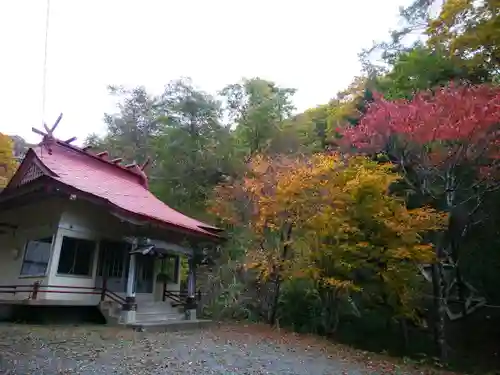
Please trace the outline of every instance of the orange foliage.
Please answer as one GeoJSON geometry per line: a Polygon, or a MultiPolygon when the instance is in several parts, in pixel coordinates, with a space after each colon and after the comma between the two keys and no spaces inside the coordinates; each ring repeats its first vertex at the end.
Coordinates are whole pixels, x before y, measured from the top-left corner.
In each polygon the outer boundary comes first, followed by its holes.
{"type": "MultiPolygon", "coordinates": [[[[356,270],[364,269],[371,280],[381,284],[388,294],[394,293],[399,306],[408,306],[412,295],[409,280],[416,277],[418,264],[433,261],[433,246],[422,242],[422,234],[434,230],[439,230],[446,222],[448,216],[426,207],[407,211],[403,200],[388,194],[389,186],[401,177],[392,172],[392,165],[381,165],[360,157],[343,160],[340,155],[314,155],[313,157],[292,159],[284,157],[272,159],[260,156],[253,159],[244,178],[239,181],[218,186],[212,205],[212,211],[229,224],[246,226],[254,235],[253,247],[247,250],[247,266],[258,267],[264,278],[279,269],[288,277],[310,276],[324,287],[350,292],[363,290],[364,284],[356,276],[356,270]],[[289,245],[291,250],[286,258],[282,258],[284,245],[289,245]],[[292,237],[288,239],[283,234],[292,225],[292,237]]],[[[400,307],[402,314],[409,314],[410,310],[400,307]]]]}
{"type": "Polygon", "coordinates": [[[14,158],[13,147],[14,145],[12,139],[7,135],[0,133],[0,189],[6,186],[15,172],[18,166],[17,162],[14,158]]]}

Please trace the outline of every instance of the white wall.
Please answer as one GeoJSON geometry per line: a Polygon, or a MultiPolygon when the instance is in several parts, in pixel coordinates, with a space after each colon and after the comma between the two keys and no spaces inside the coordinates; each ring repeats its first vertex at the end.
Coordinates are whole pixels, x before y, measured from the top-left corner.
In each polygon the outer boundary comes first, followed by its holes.
{"type": "MultiPolygon", "coordinates": [[[[56,199],[48,200],[32,205],[26,206],[11,210],[0,212],[0,222],[18,227],[14,231],[5,227],[0,227],[7,232],[0,235],[0,285],[25,285],[31,289],[31,287],[35,281],[40,281],[46,285],[49,277],[45,276],[21,276],[20,273],[24,256],[25,245],[28,240],[40,239],[40,238],[53,236],[56,232],[63,205],[63,201],[56,199]]],[[[28,292],[14,294],[0,293],[0,300],[8,300],[12,299],[21,300],[27,299],[30,296],[28,292]]],[[[44,293],[39,293],[38,299],[43,299],[47,297],[44,293]]],[[[53,257],[54,244],[53,242],[51,258],[53,257]]],[[[46,274],[48,275],[50,271],[50,263],[46,274]]]]}
{"type": "MultiPolygon", "coordinates": [[[[100,239],[120,240],[127,234],[128,224],[123,223],[117,218],[101,208],[82,201],[73,201],[57,199],[47,201],[13,210],[0,212],[0,222],[15,225],[19,225],[19,229],[0,236],[0,285],[26,285],[31,287],[35,281],[41,281],[42,285],[84,287],[86,292],[90,292],[95,286],[99,251],[98,244],[100,239]],[[92,269],[92,275],[87,277],[81,276],[63,275],[57,274],[62,240],[64,236],[79,238],[96,241],[92,269]],[[24,255],[24,247],[27,240],[51,236],[54,236],[52,251],[47,273],[44,277],[33,277],[19,276],[24,255]],[[14,249],[18,249],[18,254],[14,258],[14,249]]],[[[45,293],[43,287],[38,294],[38,299],[45,299],[63,301],[69,303],[95,305],[99,303],[100,294],[66,293],[45,293]]],[[[150,300],[162,301],[163,282],[155,282],[160,269],[161,260],[156,260],[155,271],[153,278],[153,292],[150,300]]],[[[29,298],[29,293],[18,293],[14,294],[0,293],[0,300],[15,299],[25,299],[29,298]]],[[[180,271],[177,283],[169,283],[167,289],[175,291],[180,289],[180,271]]],[[[79,289],[59,288],[51,288],[66,291],[76,291],[79,289]]],[[[142,296],[137,296],[140,301],[142,296]]]]}
{"type": "Polygon", "coordinates": [[[68,301],[77,301],[81,304],[97,305],[100,300],[100,294],[84,294],[83,292],[91,292],[91,288],[97,287],[95,282],[97,271],[97,267],[99,256],[99,242],[101,238],[117,239],[122,238],[123,226],[118,219],[101,208],[83,201],[69,201],[65,206],[59,221],[55,248],[49,279],[49,285],[63,285],[77,287],[84,287],[90,289],[66,289],[76,292],[80,291],[81,293],[52,294],[52,299],[68,301]],[[61,275],[56,272],[58,266],[62,241],[64,236],[95,241],[96,245],[94,252],[91,276],[61,275]]]}
{"type": "Polygon", "coordinates": [[[125,230],[124,225],[120,220],[102,208],[83,201],[69,201],[63,210],[59,223],[59,228],[92,236],[95,238],[105,237],[110,238],[121,238],[125,230]]]}
{"type": "Polygon", "coordinates": [[[100,298],[100,294],[87,294],[93,292],[99,292],[92,289],[95,287],[95,279],[97,270],[98,248],[98,236],[94,233],[85,233],[81,231],[68,230],[60,226],[56,236],[53,255],[48,280],[48,285],[54,286],[52,290],[71,291],[74,293],[47,293],[49,299],[56,299],[60,301],[77,301],[81,304],[98,305],[100,298]],[[57,273],[59,262],[61,247],[64,236],[89,240],[94,240],[96,244],[93,257],[92,272],[90,276],[68,275],[61,275],[57,273]],[[78,287],[76,288],[58,288],[55,286],[59,286],[78,287]],[[89,289],[80,289],[83,287],[89,289]]]}
{"type": "MultiPolygon", "coordinates": [[[[100,285],[95,285],[95,281],[97,273],[97,264],[99,256],[99,252],[98,245],[95,251],[92,277],[69,276],[65,275],[57,275],[57,268],[60,252],[60,245],[63,236],[67,236],[98,241],[104,238],[112,240],[122,240],[127,234],[128,224],[122,223],[119,219],[100,208],[82,201],[72,201],[66,205],[60,219],[58,232],[53,261],[50,276],[49,285],[68,285],[82,287],[100,287],[100,285]]],[[[163,283],[159,282],[155,282],[159,270],[160,260],[155,260],[155,272],[153,276],[153,293],[150,295],[136,295],[138,301],[154,300],[161,301],[161,296],[163,289],[163,283]]],[[[97,304],[100,298],[100,295],[68,294],[58,294],[57,298],[63,300],[78,300],[82,303],[97,304]]],[[[178,283],[168,283],[167,289],[175,291],[180,289],[180,272],[178,283]]],[[[117,293],[123,297],[125,297],[125,293],[117,293]]]]}

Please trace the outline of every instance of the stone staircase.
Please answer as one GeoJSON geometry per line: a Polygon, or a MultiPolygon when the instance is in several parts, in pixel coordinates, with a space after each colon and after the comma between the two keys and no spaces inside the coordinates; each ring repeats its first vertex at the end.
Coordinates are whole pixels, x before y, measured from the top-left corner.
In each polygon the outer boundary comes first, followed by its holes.
{"type": "Polygon", "coordinates": [[[100,303],[99,307],[108,324],[115,325],[123,325],[138,331],[152,331],[156,332],[177,331],[192,329],[199,329],[211,326],[213,322],[209,320],[195,319],[187,320],[182,307],[174,307],[168,302],[139,302],[135,316],[135,322],[127,324],[123,321],[122,316],[121,305],[112,301],[105,301],[100,303]]]}
{"type": "Polygon", "coordinates": [[[197,319],[187,320],[182,307],[173,307],[171,303],[167,301],[168,302],[143,302],[139,304],[136,314],[136,322],[127,326],[137,331],[161,332],[174,331],[182,331],[192,329],[199,329],[206,328],[212,325],[213,321],[197,319]]]}
{"type": "MultiPolygon", "coordinates": [[[[166,302],[142,302],[138,304],[135,320],[137,324],[148,323],[160,323],[185,320],[185,316],[181,308],[172,307],[170,303],[166,302]]],[[[104,317],[105,317],[108,324],[124,324],[121,319],[122,311],[121,305],[113,301],[106,300],[106,301],[100,303],[99,308],[104,317]]]]}
{"type": "Polygon", "coordinates": [[[180,307],[178,308],[172,307],[170,303],[166,302],[144,302],[139,304],[137,309],[136,316],[136,324],[151,323],[159,323],[185,320],[185,317],[184,313],[180,307]]]}

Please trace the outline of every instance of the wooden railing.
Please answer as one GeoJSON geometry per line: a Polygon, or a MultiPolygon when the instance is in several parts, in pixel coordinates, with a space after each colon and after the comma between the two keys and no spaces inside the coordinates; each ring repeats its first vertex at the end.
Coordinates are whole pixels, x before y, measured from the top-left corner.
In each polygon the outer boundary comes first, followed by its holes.
{"type": "MultiPolygon", "coordinates": [[[[19,285],[0,285],[0,294],[16,294],[18,286],[19,285]]],[[[24,286],[27,287],[29,287],[29,285],[24,286]]],[[[29,291],[28,292],[29,294],[29,291]]]]}
{"type": "Polygon", "coordinates": [[[174,291],[164,290],[163,299],[163,301],[166,301],[166,299],[173,301],[173,304],[179,305],[183,305],[187,296],[188,295],[184,295],[184,293],[178,291],[174,291]]]}
{"type": "MultiPolygon", "coordinates": [[[[188,293],[186,290],[182,290],[172,291],[167,289],[165,284],[164,283],[163,290],[163,296],[162,298],[164,302],[168,299],[172,300],[172,305],[177,305],[181,306],[185,305],[188,297],[188,293]]],[[[201,292],[199,289],[196,294],[196,300],[199,301],[201,300],[201,292]]]]}
{"type": "Polygon", "coordinates": [[[105,300],[106,298],[107,297],[113,301],[122,305],[126,303],[126,300],[115,292],[112,291],[107,288],[107,278],[103,278],[103,283],[101,288],[99,288],[101,292],[101,302],[105,300]]]}
{"type": "MultiPolygon", "coordinates": [[[[30,285],[0,285],[0,294],[5,294],[28,293],[28,297],[27,300],[37,300],[40,293],[61,294],[92,295],[100,295],[100,300],[104,302],[107,298],[117,303],[122,305],[126,303],[125,298],[110,290],[105,286],[107,286],[105,281],[101,287],[69,286],[67,285],[43,285],[39,280],[30,285]]],[[[172,301],[174,305],[185,306],[189,298],[187,291],[169,291],[164,284],[162,300],[165,301],[168,299],[172,301]]],[[[198,290],[195,297],[196,302],[201,300],[201,291],[198,290]]]]}
{"type": "Polygon", "coordinates": [[[41,282],[37,281],[31,285],[0,285],[0,294],[9,293],[7,294],[28,293],[28,297],[27,300],[37,300],[40,293],[68,294],[89,295],[100,295],[100,300],[103,301],[107,298],[115,302],[123,305],[125,303],[125,299],[114,292],[104,287],[97,287],[73,286],[63,285],[43,285],[41,282]]]}
{"type": "Polygon", "coordinates": [[[39,287],[40,283],[36,282],[34,284],[30,285],[0,285],[0,294],[9,294],[24,293],[28,293],[28,298],[26,299],[36,299],[38,294],[39,287]]]}

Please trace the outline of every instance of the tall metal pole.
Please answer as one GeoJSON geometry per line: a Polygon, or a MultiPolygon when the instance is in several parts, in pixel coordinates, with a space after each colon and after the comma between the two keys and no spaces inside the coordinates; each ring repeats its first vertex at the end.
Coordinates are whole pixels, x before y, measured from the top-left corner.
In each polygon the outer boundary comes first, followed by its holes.
{"type": "Polygon", "coordinates": [[[44,58],[43,66],[42,87],[42,117],[41,115],[42,125],[43,125],[45,118],[46,97],[47,77],[47,71],[48,49],[48,39],[50,19],[50,0],[46,0],[46,12],[45,35],[44,58]]]}

